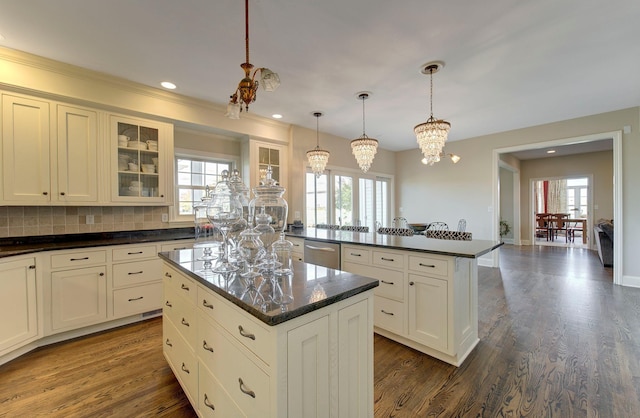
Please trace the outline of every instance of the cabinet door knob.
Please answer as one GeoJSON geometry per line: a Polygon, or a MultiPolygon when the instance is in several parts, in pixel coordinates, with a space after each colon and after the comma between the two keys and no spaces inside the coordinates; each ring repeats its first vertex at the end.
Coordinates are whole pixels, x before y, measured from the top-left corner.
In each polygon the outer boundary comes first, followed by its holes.
{"type": "Polygon", "coordinates": [[[160,195],[161,198],[165,198],[164,197],[163,193],[162,195],[160,195]]]}
{"type": "Polygon", "coordinates": [[[205,406],[206,406],[212,410],[215,410],[215,408],[213,404],[211,403],[210,402],[208,398],[206,392],[204,395],[204,402],[205,406]]]}
{"type": "Polygon", "coordinates": [[[412,280],[410,283],[409,281],[409,285],[413,286],[415,284],[412,280]]]}
{"type": "Polygon", "coordinates": [[[239,386],[241,391],[246,394],[252,397],[253,398],[257,397],[256,396],[254,391],[247,389],[243,382],[243,381],[240,377],[239,380],[239,386]]]}
{"type": "Polygon", "coordinates": [[[43,195],[47,196],[48,195],[48,191],[47,193],[46,191],[42,193],[43,195]]]}
{"type": "Polygon", "coordinates": [[[99,273],[99,276],[104,276],[105,274],[106,273],[103,272],[99,273]]]}
{"type": "Polygon", "coordinates": [[[248,338],[254,340],[256,339],[254,334],[248,333],[245,331],[241,325],[238,326],[238,327],[240,335],[246,338],[248,338]]]}

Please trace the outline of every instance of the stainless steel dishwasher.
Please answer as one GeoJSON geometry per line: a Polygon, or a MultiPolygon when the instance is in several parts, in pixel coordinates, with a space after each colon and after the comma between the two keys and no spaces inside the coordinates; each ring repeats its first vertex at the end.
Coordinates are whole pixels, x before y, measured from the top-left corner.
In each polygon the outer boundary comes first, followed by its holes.
{"type": "Polygon", "coordinates": [[[313,264],[325,267],[339,270],[341,268],[340,247],[340,243],[331,243],[320,241],[316,241],[308,239],[305,239],[304,244],[304,259],[305,263],[313,264]]]}

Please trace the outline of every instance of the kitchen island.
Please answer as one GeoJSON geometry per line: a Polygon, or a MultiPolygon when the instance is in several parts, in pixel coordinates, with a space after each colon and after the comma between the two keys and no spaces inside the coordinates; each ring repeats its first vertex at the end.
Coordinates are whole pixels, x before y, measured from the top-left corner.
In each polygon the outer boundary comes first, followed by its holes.
{"type": "Polygon", "coordinates": [[[374,332],[453,365],[460,366],[478,343],[477,258],[499,247],[503,242],[479,240],[466,241],[431,239],[422,235],[402,236],[319,229],[308,229],[289,232],[288,237],[300,248],[310,246],[317,248],[324,242],[340,245],[340,265],[342,270],[378,279],[381,285],[374,290],[374,332]]]}
{"type": "Polygon", "coordinates": [[[200,416],[338,416],[373,417],[373,291],[379,281],[355,274],[297,262],[293,262],[293,274],[290,280],[278,280],[284,293],[290,297],[279,302],[257,303],[243,294],[249,281],[233,273],[222,275],[204,269],[204,262],[198,259],[203,253],[197,249],[160,253],[164,263],[163,349],[164,355],[194,408],[200,416]]]}

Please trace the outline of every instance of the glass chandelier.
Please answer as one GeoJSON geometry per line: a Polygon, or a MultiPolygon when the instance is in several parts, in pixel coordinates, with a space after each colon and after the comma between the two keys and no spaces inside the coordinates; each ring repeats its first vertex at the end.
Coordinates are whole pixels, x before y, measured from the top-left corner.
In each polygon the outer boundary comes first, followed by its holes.
{"type": "Polygon", "coordinates": [[[312,170],[316,177],[320,177],[324,171],[328,161],[330,155],[329,151],[321,149],[319,146],[319,119],[323,114],[320,112],[314,112],[313,114],[316,118],[317,127],[316,130],[317,144],[315,148],[311,150],[307,151],[307,158],[312,170]]]}
{"type": "Polygon", "coordinates": [[[358,98],[362,100],[363,112],[363,133],[361,137],[351,141],[352,152],[356,159],[361,170],[366,173],[370,168],[376,154],[378,145],[378,141],[376,139],[368,137],[365,132],[365,108],[364,101],[369,97],[370,93],[368,92],[358,92],[358,98]]]}
{"type": "Polygon", "coordinates": [[[430,118],[425,122],[415,126],[414,131],[416,135],[419,146],[424,156],[423,161],[426,161],[426,164],[431,165],[439,161],[449,131],[451,126],[449,122],[434,118],[433,113],[433,74],[441,69],[445,64],[441,62],[432,62],[424,65],[421,72],[430,75],[430,118]]]}
{"type": "Polygon", "coordinates": [[[230,97],[225,115],[231,119],[239,119],[242,109],[242,103],[244,103],[244,110],[248,112],[249,104],[255,101],[258,87],[261,83],[265,91],[271,92],[276,90],[280,84],[279,75],[266,68],[257,68],[251,76],[251,71],[254,67],[249,61],[249,23],[248,0],[245,0],[245,47],[246,61],[240,65],[246,76],[240,81],[236,90],[230,97]],[[257,73],[260,73],[261,78],[260,82],[255,80],[257,73]]]}

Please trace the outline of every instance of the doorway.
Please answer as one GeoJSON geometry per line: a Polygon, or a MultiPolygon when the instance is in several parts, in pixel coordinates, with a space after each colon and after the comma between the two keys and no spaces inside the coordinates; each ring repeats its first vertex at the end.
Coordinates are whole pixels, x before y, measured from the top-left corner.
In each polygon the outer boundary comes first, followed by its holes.
{"type": "Polygon", "coordinates": [[[553,246],[572,248],[589,248],[589,239],[592,222],[592,187],[593,181],[590,175],[579,177],[569,177],[532,179],[530,188],[532,195],[530,201],[532,205],[531,211],[532,237],[531,241],[534,245],[553,246]]]}

